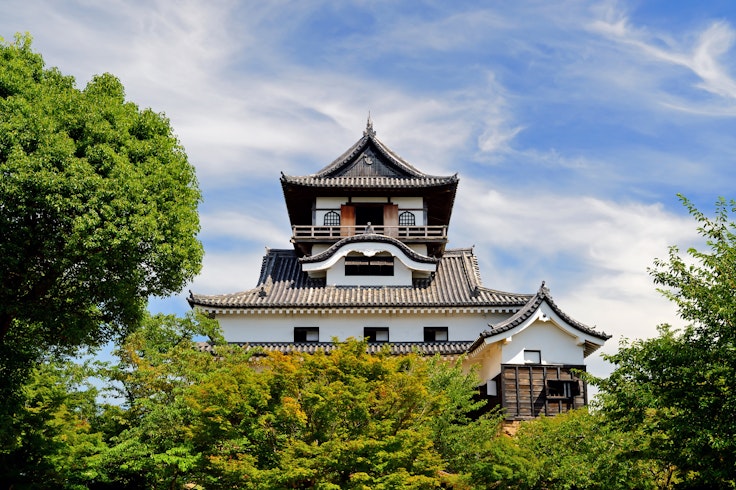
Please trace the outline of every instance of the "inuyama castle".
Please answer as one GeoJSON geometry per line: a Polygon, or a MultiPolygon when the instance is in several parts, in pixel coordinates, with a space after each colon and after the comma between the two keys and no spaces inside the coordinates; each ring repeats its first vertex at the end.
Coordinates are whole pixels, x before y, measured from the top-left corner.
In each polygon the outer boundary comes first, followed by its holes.
{"type": "Polygon", "coordinates": [[[304,176],[283,175],[280,179],[292,229],[291,248],[266,250],[256,287],[239,292],[214,295],[190,294],[191,306],[218,319],[227,342],[283,353],[306,353],[334,349],[334,339],[366,338],[370,353],[388,347],[393,354],[416,352],[452,360],[464,354],[466,367],[477,366],[482,383],[478,392],[492,404],[504,407],[508,421],[560,413],[587,404],[587,386],[573,371],[585,369],[585,359],[611,337],[573,319],[556,304],[543,282],[534,294],[503,292],[483,285],[474,248],[445,248],[459,176],[428,175],[411,165],[377,138],[370,119],[362,137],[338,158],[316,173],[304,176]]]}

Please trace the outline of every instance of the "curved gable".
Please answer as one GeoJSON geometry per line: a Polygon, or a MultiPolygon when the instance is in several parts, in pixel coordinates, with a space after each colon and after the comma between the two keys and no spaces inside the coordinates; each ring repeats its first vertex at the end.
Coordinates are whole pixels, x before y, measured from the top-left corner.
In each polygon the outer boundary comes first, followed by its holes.
{"type": "Polygon", "coordinates": [[[344,239],[318,255],[301,259],[302,269],[312,277],[326,276],[328,284],[339,286],[376,286],[381,285],[412,287],[414,279],[428,276],[437,271],[437,260],[417,253],[399,241],[382,235],[366,234],[344,239]],[[355,266],[355,262],[364,264],[363,267],[355,266]]]}
{"type": "Polygon", "coordinates": [[[543,324],[547,323],[571,337],[577,344],[583,346],[585,358],[601,347],[611,336],[593,329],[571,318],[558,307],[552,298],[548,289],[543,282],[538,291],[525,306],[516,313],[504,321],[482,332],[479,337],[473,344],[469,350],[470,353],[489,344],[501,341],[510,342],[512,338],[533,325],[543,324]]]}

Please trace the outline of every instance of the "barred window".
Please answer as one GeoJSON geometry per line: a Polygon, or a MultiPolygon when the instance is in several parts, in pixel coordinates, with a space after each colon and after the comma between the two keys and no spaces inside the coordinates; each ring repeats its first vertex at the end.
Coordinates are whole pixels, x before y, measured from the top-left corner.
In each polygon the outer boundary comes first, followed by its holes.
{"type": "Polygon", "coordinates": [[[398,218],[400,226],[414,226],[416,223],[416,219],[414,213],[407,211],[403,211],[405,212],[400,213],[398,218]]]}
{"type": "Polygon", "coordinates": [[[568,399],[581,395],[580,384],[578,380],[547,380],[547,397],[553,399],[568,399]]]}
{"type": "Polygon", "coordinates": [[[324,215],[324,223],[323,221],[324,226],[339,226],[340,224],[340,216],[337,212],[333,211],[330,211],[324,215]]]}

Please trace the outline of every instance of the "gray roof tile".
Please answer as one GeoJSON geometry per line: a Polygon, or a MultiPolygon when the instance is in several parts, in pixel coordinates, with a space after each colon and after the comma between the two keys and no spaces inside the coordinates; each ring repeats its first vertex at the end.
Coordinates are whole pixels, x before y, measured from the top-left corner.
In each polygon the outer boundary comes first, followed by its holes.
{"type": "Polygon", "coordinates": [[[414,280],[413,287],[327,286],[324,279],[311,279],[302,269],[294,250],[270,249],[264,257],[258,285],[253,289],[231,294],[211,295],[191,294],[188,300],[191,305],[206,309],[312,308],[379,307],[405,308],[424,307],[438,308],[457,307],[508,307],[513,309],[526,305],[533,295],[503,292],[483,287],[478,273],[477,260],[471,249],[461,249],[447,250],[439,262],[437,271],[432,278],[414,280]]]}

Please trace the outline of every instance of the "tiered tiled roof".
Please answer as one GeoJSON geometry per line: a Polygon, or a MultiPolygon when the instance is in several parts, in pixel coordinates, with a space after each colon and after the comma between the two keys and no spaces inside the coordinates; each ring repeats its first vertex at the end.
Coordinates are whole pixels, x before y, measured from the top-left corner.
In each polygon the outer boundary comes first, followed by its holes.
{"type": "Polygon", "coordinates": [[[528,303],[532,295],[509,293],[482,287],[477,260],[471,249],[448,250],[439,261],[437,272],[431,278],[415,280],[412,287],[380,286],[327,286],[324,279],[312,279],[302,270],[296,253],[292,250],[272,249],[264,257],[257,287],[236,294],[210,295],[190,294],[189,303],[206,311],[241,309],[284,308],[308,309],[313,308],[424,308],[439,309],[465,307],[490,308],[512,312],[528,303]]]}
{"type": "MultiPolygon", "coordinates": [[[[474,350],[479,346],[484,343],[484,339],[490,338],[511,330],[520,325],[534,314],[540,306],[545,301],[560,318],[572,327],[584,333],[600,339],[604,341],[610,339],[611,335],[598,331],[575,320],[563,312],[554,301],[548,289],[543,282],[536,294],[519,310],[513,315],[501,322],[495,325],[489,325],[491,328],[482,332],[479,337],[470,348],[470,352],[474,350]]],[[[601,345],[591,345],[585,346],[585,354],[586,356],[595,351],[601,345]]]]}

